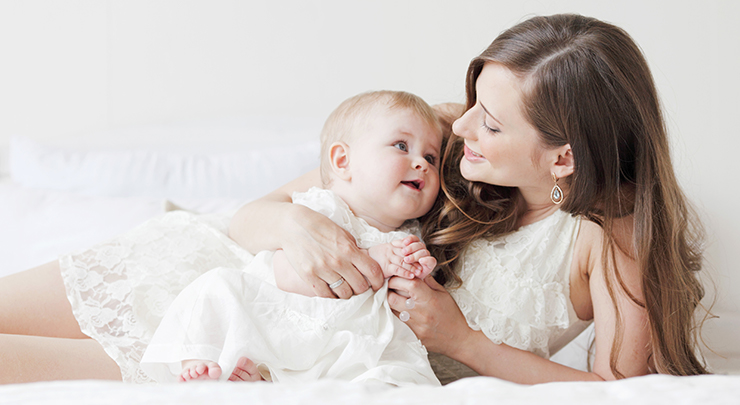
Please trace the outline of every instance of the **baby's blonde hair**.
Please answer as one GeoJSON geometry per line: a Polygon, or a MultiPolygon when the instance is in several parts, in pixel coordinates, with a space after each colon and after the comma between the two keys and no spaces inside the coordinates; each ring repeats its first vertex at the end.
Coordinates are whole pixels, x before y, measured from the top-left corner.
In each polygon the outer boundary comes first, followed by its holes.
{"type": "Polygon", "coordinates": [[[425,123],[441,132],[437,116],[432,107],[419,97],[409,92],[382,90],[362,93],[345,100],[330,114],[325,123],[321,132],[321,149],[320,170],[323,187],[328,187],[331,183],[331,167],[329,153],[330,146],[335,142],[342,141],[348,142],[356,132],[356,130],[366,124],[381,107],[388,109],[382,112],[391,111],[395,109],[407,109],[418,115],[425,123]]]}

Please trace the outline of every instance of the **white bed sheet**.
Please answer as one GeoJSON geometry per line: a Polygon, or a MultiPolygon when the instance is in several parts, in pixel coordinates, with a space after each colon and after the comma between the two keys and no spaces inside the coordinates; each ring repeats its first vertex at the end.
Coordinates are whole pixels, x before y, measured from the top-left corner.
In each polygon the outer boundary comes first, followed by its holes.
{"type": "Polygon", "coordinates": [[[672,404],[740,404],[740,376],[709,376],[679,377],[652,375],[613,382],[574,382],[542,384],[533,386],[520,385],[488,377],[467,378],[439,388],[417,386],[400,388],[371,384],[357,384],[341,381],[323,380],[308,384],[295,385],[260,383],[200,382],[184,384],[140,385],[112,382],[90,381],[52,382],[0,386],[0,404],[69,404],[80,405],[105,403],[111,405],[148,404],[286,404],[319,405],[334,404],[351,405],[378,404],[495,404],[499,405],[545,403],[553,405],[631,404],[672,404]]]}

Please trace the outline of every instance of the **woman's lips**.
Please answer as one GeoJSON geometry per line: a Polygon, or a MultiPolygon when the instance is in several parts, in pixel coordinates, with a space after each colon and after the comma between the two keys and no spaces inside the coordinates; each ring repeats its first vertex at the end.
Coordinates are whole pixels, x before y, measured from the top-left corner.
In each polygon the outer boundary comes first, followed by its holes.
{"type": "Polygon", "coordinates": [[[472,161],[482,161],[486,159],[481,155],[474,152],[466,145],[464,145],[464,155],[467,160],[472,161]]]}

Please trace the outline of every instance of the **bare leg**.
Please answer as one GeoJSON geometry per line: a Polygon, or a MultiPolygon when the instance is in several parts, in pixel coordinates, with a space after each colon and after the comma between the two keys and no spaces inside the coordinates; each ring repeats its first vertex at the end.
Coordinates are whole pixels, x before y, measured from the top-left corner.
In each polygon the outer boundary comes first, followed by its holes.
{"type": "Polygon", "coordinates": [[[107,355],[100,344],[83,334],[72,312],[62,280],[58,262],[54,261],[30,270],[0,278],[0,365],[0,383],[13,383],[73,379],[102,379],[121,380],[120,370],[116,363],[107,355]]]}
{"type": "Polygon", "coordinates": [[[233,371],[228,380],[231,381],[238,381],[236,382],[244,381],[249,382],[262,381],[264,380],[261,376],[256,366],[253,361],[245,357],[241,357],[238,361],[236,366],[233,371]]]}
{"type": "Polygon", "coordinates": [[[221,376],[222,372],[221,367],[215,362],[204,360],[186,360],[182,362],[182,367],[183,369],[179,378],[179,382],[185,382],[197,380],[216,380],[221,376]]]}
{"type": "Polygon", "coordinates": [[[54,261],[27,271],[0,278],[0,333],[6,334],[27,335],[80,339],[88,337],[81,332],[77,322],[73,315],[70,303],[67,299],[58,261],[54,261]]]}
{"type": "Polygon", "coordinates": [[[0,384],[56,380],[89,379],[121,380],[120,370],[116,363],[106,354],[100,344],[91,339],[72,339],[14,335],[0,334],[0,384]]]}

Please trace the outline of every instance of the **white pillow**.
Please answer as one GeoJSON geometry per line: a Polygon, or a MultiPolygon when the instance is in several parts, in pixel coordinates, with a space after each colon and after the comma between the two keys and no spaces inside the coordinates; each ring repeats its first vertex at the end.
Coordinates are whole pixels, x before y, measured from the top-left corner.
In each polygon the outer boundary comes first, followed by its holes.
{"type": "Polygon", "coordinates": [[[173,199],[236,199],[246,201],[259,197],[287,182],[317,167],[319,163],[319,140],[287,143],[283,146],[261,146],[248,149],[242,146],[231,150],[214,150],[178,150],[176,145],[164,150],[161,145],[155,147],[116,148],[101,146],[89,148],[43,145],[26,138],[17,136],[11,138],[9,154],[11,179],[15,182],[28,187],[80,192],[88,195],[111,196],[142,196],[173,199]]]}
{"type": "Polygon", "coordinates": [[[165,200],[156,198],[144,197],[119,197],[85,196],[68,192],[29,189],[5,180],[0,182],[0,253],[4,263],[0,267],[0,277],[57,259],[60,254],[87,247],[129,230],[150,218],[165,213],[165,200]]]}

